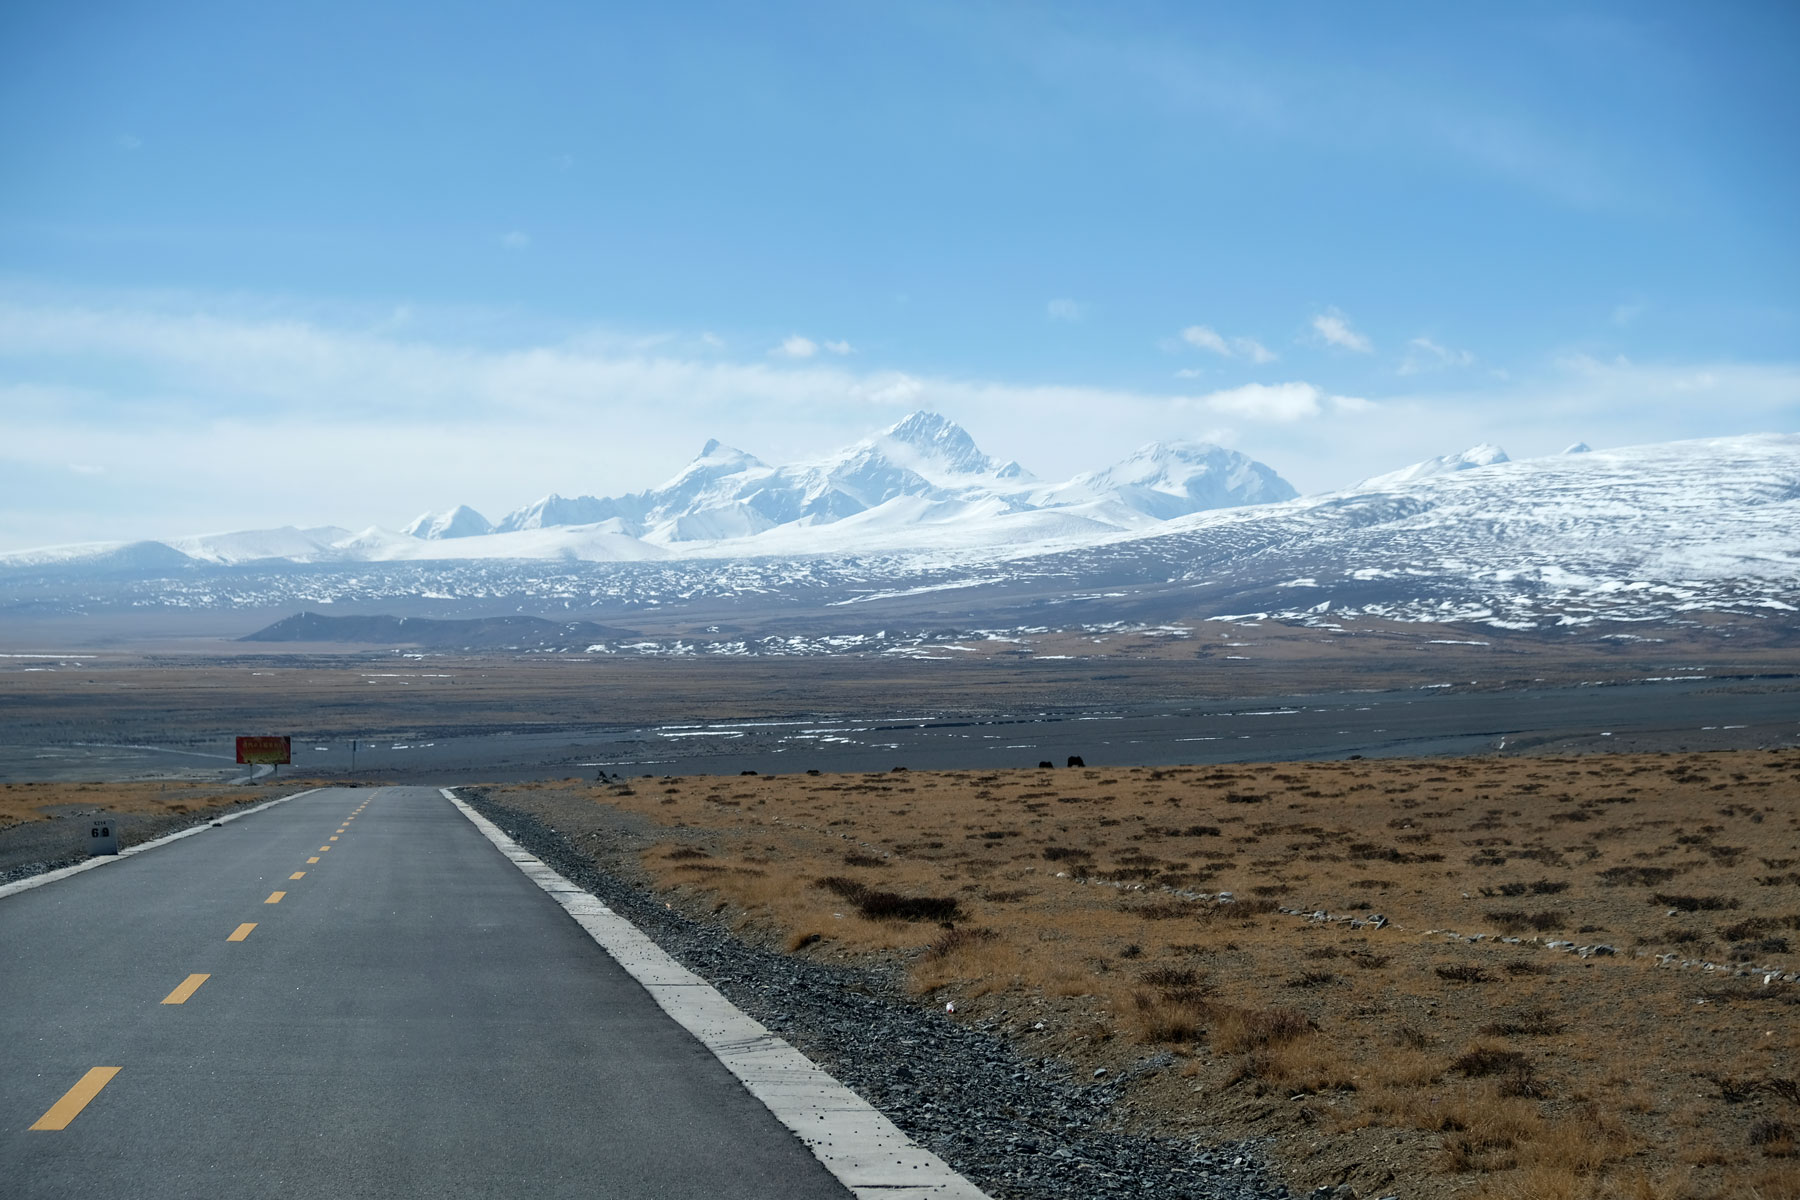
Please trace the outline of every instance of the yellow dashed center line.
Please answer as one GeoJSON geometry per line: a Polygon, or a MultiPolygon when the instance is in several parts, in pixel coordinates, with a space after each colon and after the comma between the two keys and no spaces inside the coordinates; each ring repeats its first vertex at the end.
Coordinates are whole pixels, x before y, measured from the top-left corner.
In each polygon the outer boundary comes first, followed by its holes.
{"type": "Polygon", "coordinates": [[[227,940],[231,942],[241,942],[247,939],[251,931],[256,927],[256,923],[245,923],[239,925],[233,933],[229,935],[227,940]]]}
{"type": "Polygon", "coordinates": [[[29,1129],[36,1131],[59,1131],[65,1129],[119,1072],[119,1067],[95,1067],[90,1070],[29,1129]]]}
{"type": "Polygon", "coordinates": [[[275,891],[266,899],[265,904],[278,904],[286,895],[286,891],[275,891]]]}
{"type": "Polygon", "coordinates": [[[321,853],[327,852],[332,848],[328,845],[324,845],[319,848],[321,853]]]}
{"type": "Polygon", "coordinates": [[[178,1005],[183,1004],[210,978],[210,974],[191,974],[166,997],[160,1002],[165,1005],[178,1005]]]}
{"type": "Polygon", "coordinates": [[[318,856],[314,856],[307,860],[308,864],[317,864],[320,860],[318,856]]]}
{"type": "Polygon", "coordinates": [[[296,871],[290,875],[290,880],[301,880],[307,872],[302,871],[296,871]]]}

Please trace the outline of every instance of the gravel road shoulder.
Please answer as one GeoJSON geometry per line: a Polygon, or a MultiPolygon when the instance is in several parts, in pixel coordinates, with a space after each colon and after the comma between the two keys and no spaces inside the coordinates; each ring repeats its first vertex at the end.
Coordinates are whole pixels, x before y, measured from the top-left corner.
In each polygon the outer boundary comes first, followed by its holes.
{"type": "Polygon", "coordinates": [[[662,948],[884,1112],[902,1129],[999,1200],[1046,1200],[1064,1197],[1139,1197],[1151,1200],[1287,1200],[1291,1193],[1276,1180],[1253,1144],[1204,1145],[1135,1135],[1120,1129],[1112,1107],[1126,1079],[1082,1080],[1057,1060],[1023,1057],[1003,1040],[978,1026],[962,1026],[903,999],[898,972],[807,962],[748,943],[719,927],[676,912],[655,895],[634,869],[636,849],[647,836],[631,817],[584,822],[574,841],[545,817],[497,802],[482,788],[467,787],[457,793],[532,853],[634,923],[662,948]]]}

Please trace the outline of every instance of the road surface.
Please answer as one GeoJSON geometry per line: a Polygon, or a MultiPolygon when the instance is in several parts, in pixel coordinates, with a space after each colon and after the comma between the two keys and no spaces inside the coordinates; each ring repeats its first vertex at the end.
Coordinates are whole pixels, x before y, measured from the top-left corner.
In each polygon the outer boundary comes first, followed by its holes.
{"type": "Polygon", "coordinates": [[[850,1194],[699,1042],[663,1014],[642,988],[433,788],[319,791],[166,846],[0,900],[0,1190],[11,1200],[45,1197],[836,1197],[850,1194]]]}

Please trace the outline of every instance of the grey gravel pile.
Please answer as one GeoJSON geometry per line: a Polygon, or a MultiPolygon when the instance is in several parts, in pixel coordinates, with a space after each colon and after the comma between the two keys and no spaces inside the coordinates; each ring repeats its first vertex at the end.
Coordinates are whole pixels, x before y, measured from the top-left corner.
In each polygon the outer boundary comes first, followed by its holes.
{"type": "MultiPolygon", "coordinates": [[[[1290,1193],[1265,1169],[1253,1147],[1241,1144],[1210,1147],[1122,1133],[1113,1128],[1112,1105],[1129,1078],[1077,1079],[1063,1063],[1022,1057],[994,1033],[960,1025],[901,999],[897,976],[876,970],[853,969],[799,960],[747,944],[723,930],[673,912],[646,889],[605,874],[552,827],[525,812],[497,803],[476,787],[457,792],[531,853],[631,921],[660,947],[876,1106],[900,1127],[998,1200],[1080,1197],[1128,1197],[1149,1200],[1288,1200],[1290,1193]]],[[[1162,1069],[1174,1061],[1166,1056],[1139,1070],[1162,1069]]]]}

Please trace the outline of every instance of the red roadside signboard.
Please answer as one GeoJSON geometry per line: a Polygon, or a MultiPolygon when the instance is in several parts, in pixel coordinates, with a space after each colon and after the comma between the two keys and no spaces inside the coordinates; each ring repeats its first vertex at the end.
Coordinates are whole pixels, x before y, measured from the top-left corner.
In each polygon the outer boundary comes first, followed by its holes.
{"type": "Polygon", "coordinates": [[[291,764],[291,739],[286,736],[238,736],[236,740],[236,761],[240,764],[291,764]]]}

